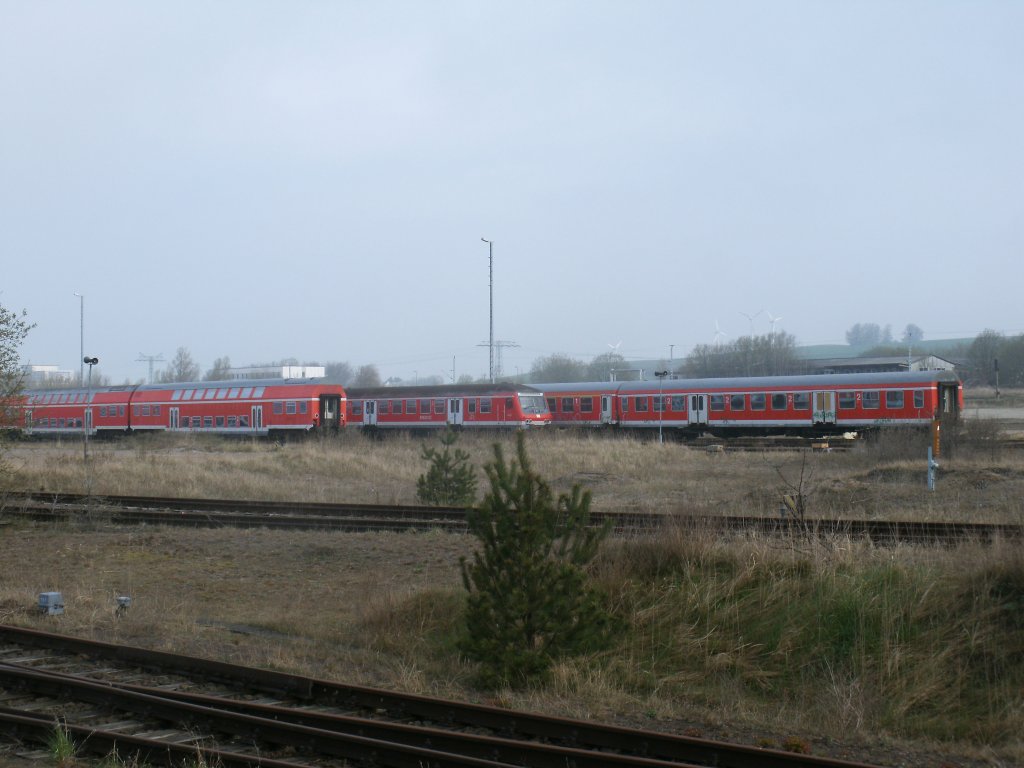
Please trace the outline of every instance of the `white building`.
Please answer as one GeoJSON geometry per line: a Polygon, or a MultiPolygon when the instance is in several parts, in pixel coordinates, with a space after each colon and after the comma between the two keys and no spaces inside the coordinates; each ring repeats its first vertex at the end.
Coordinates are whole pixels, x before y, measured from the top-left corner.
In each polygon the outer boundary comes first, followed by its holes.
{"type": "Polygon", "coordinates": [[[275,366],[260,366],[229,369],[228,379],[256,379],[271,378],[294,379],[320,378],[325,376],[326,371],[324,366],[300,366],[279,365],[275,366]]]}

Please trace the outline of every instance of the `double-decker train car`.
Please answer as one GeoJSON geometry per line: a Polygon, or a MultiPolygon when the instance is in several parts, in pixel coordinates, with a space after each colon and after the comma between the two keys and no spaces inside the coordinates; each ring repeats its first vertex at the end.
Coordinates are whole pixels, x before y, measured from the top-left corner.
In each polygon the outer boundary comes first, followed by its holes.
{"type": "Polygon", "coordinates": [[[19,423],[26,434],[35,435],[81,434],[98,435],[142,431],[257,435],[341,428],[345,421],[345,392],[341,386],[312,379],[293,380],[273,379],[254,381],[215,381],[28,391],[21,398],[19,423]]]}
{"type": "Polygon", "coordinates": [[[419,430],[442,428],[450,425],[467,428],[520,428],[544,426],[552,421],[542,392],[528,386],[501,382],[493,384],[479,384],[423,386],[393,386],[369,388],[348,388],[348,424],[383,429],[419,430]]]}
{"type": "Polygon", "coordinates": [[[906,372],[704,379],[558,384],[541,384],[554,424],[564,426],[615,426],[623,428],[670,429],[721,434],[823,434],[862,430],[890,425],[925,426],[937,418],[957,419],[963,407],[962,385],[957,376],[949,371],[906,372]]]}

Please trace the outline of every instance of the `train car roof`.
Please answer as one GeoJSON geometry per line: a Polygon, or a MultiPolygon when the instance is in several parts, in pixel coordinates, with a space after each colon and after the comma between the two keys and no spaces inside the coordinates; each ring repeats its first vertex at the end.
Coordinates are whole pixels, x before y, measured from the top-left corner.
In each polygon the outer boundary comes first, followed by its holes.
{"type": "MultiPolygon", "coordinates": [[[[698,391],[703,390],[812,388],[825,385],[831,387],[840,386],[861,387],[874,385],[925,384],[934,382],[959,383],[959,377],[951,371],[916,371],[910,372],[854,373],[756,377],[730,377],[695,379],[665,379],[663,383],[664,388],[679,388],[698,391]]],[[[656,390],[663,384],[657,380],[642,380],[644,381],[555,383],[534,385],[541,391],[547,393],[582,391],[611,392],[623,391],[656,390]]]]}
{"type": "Polygon", "coordinates": [[[289,386],[309,386],[331,384],[321,377],[316,378],[288,379],[276,378],[254,379],[237,379],[163,383],[138,385],[139,391],[195,389],[223,388],[289,386]]]}
{"type": "Polygon", "coordinates": [[[456,396],[504,396],[512,393],[535,394],[540,395],[541,391],[534,387],[510,382],[498,382],[494,383],[478,383],[464,384],[408,386],[345,387],[349,399],[405,399],[456,396]]]}

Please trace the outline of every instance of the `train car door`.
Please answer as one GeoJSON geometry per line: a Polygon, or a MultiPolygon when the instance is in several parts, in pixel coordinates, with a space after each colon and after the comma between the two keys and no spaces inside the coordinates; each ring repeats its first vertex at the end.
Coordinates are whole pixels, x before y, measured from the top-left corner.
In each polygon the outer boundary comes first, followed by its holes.
{"type": "Polygon", "coordinates": [[[176,431],[179,427],[179,408],[175,407],[171,407],[169,410],[169,428],[176,431]]]}
{"type": "Polygon", "coordinates": [[[336,429],[339,427],[340,410],[340,403],[341,399],[339,395],[321,395],[319,404],[320,414],[320,423],[322,427],[336,429]]]}
{"type": "Polygon", "coordinates": [[[835,403],[836,393],[832,391],[818,391],[813,393],[813,423],[818,424],[836,424],[836,405],[835,403]]]}
{"type": "Polygon", "coordinates": [[[688,424],[708,424],[708,396],[705,394],[691,394],[689,397],[688,420],[688,424]]]}
{"type": "Polygon", "coordinates": [[[251,406],[251,427],[253,431],[261,431],[263,428],[263,406],[251,406]]]}
{"type": "Polygon", "coordinates": [[[378,424],[377,420],[376,401],[372,400],[366,400],[364,403],[364,413],[363,422],[364,426],[372,426],[378,424]]]}
{"type": "Polygon", "coordinates": [[[600,419],[602,424],[611,424],[614,422],[613,411],[613,398],[609,395],[601,395],[601,412],[600,419]]]}
{"type": "Polygon", "coordinates": [[[462,402],[461,398],[449,398],[448,403],[448,416],[447,423],[450,425],[462,425],[463,423],[464,417],[461,406],[462,402]]]}
{"type": "Polygon", "coordinates": [[[951,417],[955,419],[959,417],[958,386],[954,384],[938,383],[940,415],[944,417],[951,417]]]}

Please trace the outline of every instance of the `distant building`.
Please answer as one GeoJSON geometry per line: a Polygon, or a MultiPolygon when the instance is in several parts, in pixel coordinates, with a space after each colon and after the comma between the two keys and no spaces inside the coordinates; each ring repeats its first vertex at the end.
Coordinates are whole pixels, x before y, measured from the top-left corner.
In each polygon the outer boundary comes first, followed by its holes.
{"type": "Polygon", "coordinates": [[[320,378],[325,376],[326,370],[324,366],[300,366],[279,365],[275,366],[260,366],[229,369],[227,379],[256,379],[271,378],[294,379],[320,378]]]}
{"type": "Polygon", "coordinates": [[[72,386],[78,382],[78,373],[73,371],[60,369],[58,365],[38,365],[30,364],[21,366],[24,377],[24,383],[26,387],[53,386],[65,385],[72,386]]]}
{"type": "Polygon", "coordinates": [[[855,357],[812,359],[804,360],[808,372],[820,374],[845,373],[868,373],[910,371],[955,370],[955,363],[933,355],[910,356],[855,357]]]}

